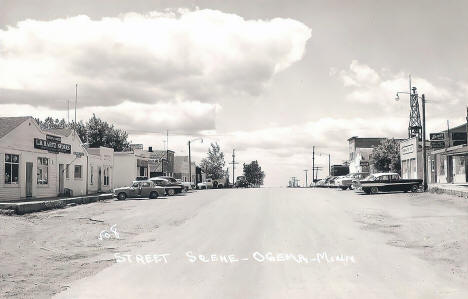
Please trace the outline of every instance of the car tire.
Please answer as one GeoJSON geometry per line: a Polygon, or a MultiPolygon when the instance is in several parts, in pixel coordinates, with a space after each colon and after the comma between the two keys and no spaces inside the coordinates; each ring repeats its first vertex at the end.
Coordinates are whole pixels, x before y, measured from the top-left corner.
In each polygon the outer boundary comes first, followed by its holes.
{"type": "Polygon", "coordinates": [[[365,194],[370,194],[371,193],[369,188],[364,188],[362,189],[365,194]]]}
{"type": "Polygon", "coordinates": [[[223,188],[223,184],[218,184],[217,188],[220,189],[222,189],[223,188]]]}
{"type": "Polygon", "coordinates": [[[168,189],[167,193],[168,193],[169,196],[174,196],[175,194],[175,190],[173,189],[168,189]]]}
{"type": "Polygon", "coordinates": [[[372,188],[371,186],[370,192],[371,194],[375,194],[378,193],[379,189],[378,191],[378,187],[374,186],[372,188]]]}
{"type": "Polygon", "coordinates": [[[159,196],[158,192],[154,191],[150,193],[149,197],[150,199],[154,199],[158,198],[158,194],[159,196]]]}
{"type": "Polygon", "coordinates": [[[348,189],[348,187],[343,186],[341,187],[340,187],[343,191],[348,189]]]}
{"type": "Polygon", "coordinates": [[[418,191],[419,187],[417,184],[413,184],[415,185],[411,185],[411,192],[415,193],[416,192],[418,191]]]}
{"type": "Polygon", "coordinates": [[[119,193],[117,197],[119,201],[120,200],[125,200],[127,197],[126,193],[122,192],[120,193],[119,193]]]}

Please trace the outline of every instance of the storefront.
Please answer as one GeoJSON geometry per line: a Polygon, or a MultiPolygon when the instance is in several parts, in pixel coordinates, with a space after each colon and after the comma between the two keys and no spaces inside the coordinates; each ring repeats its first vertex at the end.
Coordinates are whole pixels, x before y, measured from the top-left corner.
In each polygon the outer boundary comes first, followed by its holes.
{"type": "Polygon", "coordinates": [[[70,129],[49,130],[44,132],[32,117],[0,117],[0,201],[8,201],[29,198],[38,198],[55,197],[68,191],[74,195],[85,195],[87,191],[86,177],[87,171],[87,153],[81,142],[80,138],[70,129]]]}
{"type": "MultiPolygon", "coordinates": [[[[401,170],[401,174],[402,178],[407,179],[422,179],[423,175],[423,168],[422,143],[415,138],[410,138],[400,142],[400,150],[401,170]]],[[[428,148],[430,143],[428,141],[426,144],[426,148],[428,148]]]]}
{"type": "Polygon", "coordinates": [[[468,183],[468,145],[459,145],[457,146],[453,146],[445,149],[441,149],[432,151],[430,156],[428,159],[429,166],[431,170],[430,183],[468,183]]]}
{"type": "Polygon", "coordinates": [[[88,148],[88,194],[103,192],[108,192],[112,191],[113,176],[114,152],[113,148],[102,147],[97,148],[88,148]]]}

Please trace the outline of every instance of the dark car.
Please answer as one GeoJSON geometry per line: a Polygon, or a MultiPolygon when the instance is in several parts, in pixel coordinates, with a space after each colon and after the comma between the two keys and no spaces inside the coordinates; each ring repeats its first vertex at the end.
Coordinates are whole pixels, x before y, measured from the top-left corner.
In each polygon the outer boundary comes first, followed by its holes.
{"type": "Polygon", "coordinates": [[[359,182],[357,186],[361,190],[367,194],[374,194],[380,192],[388,192],[399,191],[406,192],[410,191],[413,192],[417,192],[420,188],[422,184],[422,179],[401,179],[398,173],[378,173],[376,174],[372,174],[367,177],[359,182]]]}
{"type": "Polygon", "coordinates": [[[172,196],[179,193],[183,192],[185,190],[184,186],[175,179],[171,177],[165,176],[162,176],[158,177],[154,177],[149,179],[154,182],[158,185],[165,188],[166,192],[167,195],[172,196]]]}
{"type": "Polygon", "coordinates": [[[236,178],[235,187],[238,188],[245,188],[249,187],[249,184],[245,177],[246,176],[239,176],[236,178]]]}
{"type": "Polygon", "coordinates": [[[146,181],[134,181],[131,186],[127,187],[123,187],[114,189],[113,193],[114,197],[116,197],[120,200],[124,200],[127,198],[133,198],[137,197],[154,199],[165,194],[165,189],[157,185],[153,182],[148,180],[146,181]]]}

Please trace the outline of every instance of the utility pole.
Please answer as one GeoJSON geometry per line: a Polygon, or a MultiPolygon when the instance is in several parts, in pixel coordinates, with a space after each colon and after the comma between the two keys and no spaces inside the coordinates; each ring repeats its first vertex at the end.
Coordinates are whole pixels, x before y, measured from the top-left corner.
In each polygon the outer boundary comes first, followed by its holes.
{"type": "Polygon", "coordinates": [[[425,192],[427,189],[427,167],[426,146],[426,133],[425,112],[425,96],[423,93],[421,98],[422,102],[422,123],[423,121],[422,128],[422,140],[423,146],[422,150],[423,158],[423,186],[425,192]]]}
{"type": "Polygon", "coordinates": [[[233,188],[235,184],[235,165],[239,163],[237,162],[235,162],[235,149],[233,149],[232,160],[232,162],[228,164],[232,164],[232,169],[233,179],[232,177],[233,183],[233,188]]]}
{"type": "Polygon", "coordinates": [[[328,165],[329,163],[329,175],[331,175],[331,157],[329,153],[328,157],[329,159],[328,163],[329,161],[328,165]]]}
{"type": "Polygon", "coordinates": [[[466,136],[467,134],[466,141],[467,139],[466,144],[468,144],[468,107],[467,105],[466,118],[467,121],[466,126],[466,136]]]}
{"type": "Polygon", "coordinates": [[[315,146],[313,146],[313,150],[312,165],[313,163],[312,168],[312,174],[313,182],[315,182],[315,178],[316,180],[315,175],[315,146]]]}
{"type": "Polygon", "coordinates": [[[75,90],[75,120],[73,128],[74,132],[74,136],[76,133],[76,117],[77,111],[76,113],[77,109],[76,111],[77,107],[77,85],[76,83],[75,90]]]}
{"type": "Polygon", "coordinates": [[[167,163],[166,168],[166,175],[168,175],[169,171],[168,173],[169,168],[168,153],[169,150],[167,149],[169,148],[168,143],[168,130],[166,130],[166,165],[167,163]]]}
{"type": "Polygon", "coordinates": [[[189,182],[192,183],[191,168],[191,149],[190,145],[191,141],[189,139],[188,144],[188,148],[189,158],[188,156],[189,164],[189,182]]]}
{"type": "Polygon", "coordinates": [[[70,104],[69,106],[70,101],[71,100],[67,99],[67,122],[69,126],[69,110],[70,106],[69,108],[70,104]]]}
{"type": "Polygon", "coordinates": [[[305,187],[308,187],[308,179],[307,174],[308,170],[306,170],[308,169],[304,170],[305,174],[305,187]]]}

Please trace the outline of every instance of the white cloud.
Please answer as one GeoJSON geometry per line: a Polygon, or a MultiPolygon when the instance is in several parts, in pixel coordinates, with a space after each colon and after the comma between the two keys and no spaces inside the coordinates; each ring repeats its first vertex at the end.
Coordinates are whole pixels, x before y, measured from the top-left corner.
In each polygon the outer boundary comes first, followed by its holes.
{"type": "MultiPolygon", "coordinates": [[[[158,132],[166,129],[180,133],[195,133],[207,130],[212,130],[216,128],[215,122],[216,112],[223,108],[220,105],[195,101],[184,101],[162,102],[152,104],[144,103],[135,103],[126,101],[114,106],[96,106],[80,107],[77,111],[77,118],[86,121],[91,117],[93,113],[98,117],[119,128],[127,130],[130,133],[137,133],[158,132]]],[[[36,107],[29,104],[0,104],[0,109],[2,115],[11,116],[18,116],[29,115],[43,119],[49,116],[60,119],[63,118],[67,119],[67,115],[66,111],[53,110],[42,106],[36,107]]],[[[74,116],[74,111],[71,107],[70,116],[71,121],[74,116]]]]}
{"type": "MultiPolygon", "coordinates": [[[[393,110],[389,104],[394,100],[397,91],[404,91],[408,92],[409,87],[408,74],[401,72],[393,73],[387,69],[383,69],[379,72],[367,65],[353,60],[348,69],[344,69],[339,71],[334,68],[330,69],[330,76],[335,77],[339,77],[342,82],[344,87],[348,88],[348,92],[346,96],[346,100],[356,103],[370,104],[372,103],[381,106],[387,106],[388,110],[393,110]]],[[[413,86],[417,86],[419,94],[425,93],[426,98],[430,100],[436,109],[442,112],[444,107],[460,104],[468,95],[467,83],[461,82],[454,82],[447,77],[439,84],[434,83],[423,77],[413,76],[412,79],[413,86]]]]}
{"type": "Polygon", "coordinates": [[[25,20],[0,32],[0,103],[16,103],[39,104],[53,106],[55,101],[74,96],[74,82],[79,82],[80,103],[86,106],[119,104],[128,101],[144,103],[153,103],[164,100],[177,100],[211,102],[230,95],[259,94],[275,73],[282,71],[303,57],[307,40],[311,37],[311,30],[302,23],[291,19],[276,18],[271,20],[246,20],[239,16],[218,11],[205,9],[192,11],[186,10],[159,12],[151,12],[147,14],[128,13],[120,16],[93,20],[84,15],[48,21],[25,20]]]}

